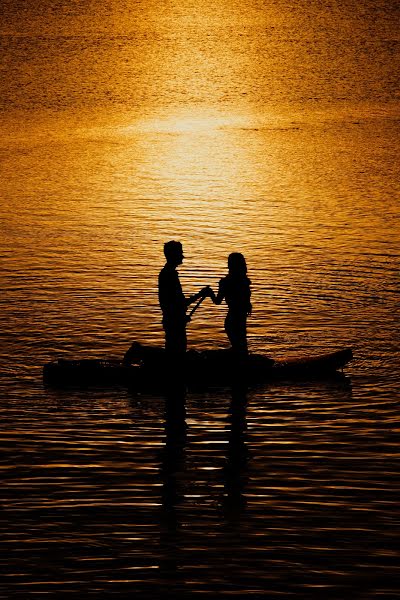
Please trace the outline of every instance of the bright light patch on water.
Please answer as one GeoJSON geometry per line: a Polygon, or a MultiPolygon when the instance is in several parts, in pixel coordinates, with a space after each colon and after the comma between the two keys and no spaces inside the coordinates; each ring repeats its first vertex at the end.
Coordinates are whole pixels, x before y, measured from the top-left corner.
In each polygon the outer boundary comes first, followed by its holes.
{"type": "Polygon", "coordinates": [[[251,115],[231,114],[226,114],[220,115],[212,111],[192,109],[188,111],[178,111],[165,115],[153,116],[150,118],[139,119],[136,123],[123,128],[125,132],[148,132],[171,134],[194,134],[212,132],[219,129],[232,128],[249,127],[251,123],[251,115]]]}

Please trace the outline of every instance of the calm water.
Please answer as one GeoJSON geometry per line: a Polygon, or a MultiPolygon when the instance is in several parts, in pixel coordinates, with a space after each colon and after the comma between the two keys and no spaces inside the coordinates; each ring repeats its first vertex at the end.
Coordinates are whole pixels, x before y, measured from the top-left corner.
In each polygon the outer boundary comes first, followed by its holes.
{"type": "MultiPolygon", "coordinates": [[[[400,371],[398,357],[399,184],[398,13],[391,3],[342,1],[324,6],[314,2],[145,1],[24,3],[2,2],[0,83],[1,311],[2,513],[1,598],[92,597],[200,597],[229,596],[319,598],[394,598],[398,595],[399,461],[398,428],[400,371]],[[168,410],[163,396],[133,396],[126,389],[44,390],[40,374],[44,363],[58,357],[120,357],[133,340],[163,343],[156,287],[164,240],[182,240],[186,258],[179,272],[186,294],[217,281],[226,271],[226,255],[235,250],[245,253],[252,282],[254,313],[249,323],[250,348],[276,356],[353,346],[355,357],[341,381],[297,384],[281,383],[239,392],[221,388],[186,395],[186,411],[168,410]]],[[[188,328],[190,347],[226,346],[223,308],[204,303],[188,328]]]]}

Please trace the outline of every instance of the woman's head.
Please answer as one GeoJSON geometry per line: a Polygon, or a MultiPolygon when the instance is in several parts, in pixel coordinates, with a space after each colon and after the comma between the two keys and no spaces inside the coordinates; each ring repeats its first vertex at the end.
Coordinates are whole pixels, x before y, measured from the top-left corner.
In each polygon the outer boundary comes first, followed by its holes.
{"type": "Polygon", "coordinates": [[[240,275],[245,276],[247,273],[247,267],[245,259],[242,253],[234,252],[229,255],[228,260],[228,270],[231,275],[240,275]]]}

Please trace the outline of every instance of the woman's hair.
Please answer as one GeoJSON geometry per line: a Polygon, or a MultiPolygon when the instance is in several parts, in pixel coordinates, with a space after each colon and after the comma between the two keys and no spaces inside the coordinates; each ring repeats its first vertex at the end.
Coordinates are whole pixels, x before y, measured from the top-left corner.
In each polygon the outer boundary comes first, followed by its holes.
{"type": "Polygon", "coordinates": [[[228,255],[228,269],[230,274],[233,275],[246,276],[247,272],[247,267],[245,259],[242,253],[235,252],[228,255]]]}

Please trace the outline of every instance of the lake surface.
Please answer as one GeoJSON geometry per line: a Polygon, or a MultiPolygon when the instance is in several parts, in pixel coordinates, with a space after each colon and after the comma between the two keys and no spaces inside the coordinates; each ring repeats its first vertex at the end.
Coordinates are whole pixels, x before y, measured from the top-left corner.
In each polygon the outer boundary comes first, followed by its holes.
{"type": "MultiPolygon", "coordinates": [[[[180,2],[38,2],[34,5],[3,1],[0,34],[1,345],[2,375],[0,382],[2,499],[0,598],[127,597],[220,597],[393,598],[398,595],[399,465],[399,193],[398,10],[390,2],[282,3],[188,0],[180,2]],[[41,380],[43,364],[56,358],[121,357],[133,340],[162,345],[163,335],[157,297],[157,275],[163,264],[163,242],[178,238],[184,245],[185,261],[178,271],[187,296],[208,283],[216,289],[230,251],[243,251],[248,265],[254,311],[248,325],[249,349],[276,357],[353,347],[354,357],[341,379],[325,382],[277,383],[241,391],[220,388],[187,393],[184,412],[160,395],[135,395],[124,389],[45,389],[41,380]]],[[[225,309],[205,301],[188,327],[189,348],[227,347],[223,326],[225,309]]]]}

